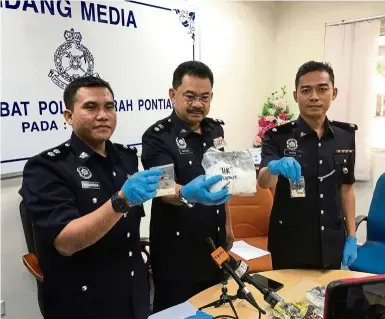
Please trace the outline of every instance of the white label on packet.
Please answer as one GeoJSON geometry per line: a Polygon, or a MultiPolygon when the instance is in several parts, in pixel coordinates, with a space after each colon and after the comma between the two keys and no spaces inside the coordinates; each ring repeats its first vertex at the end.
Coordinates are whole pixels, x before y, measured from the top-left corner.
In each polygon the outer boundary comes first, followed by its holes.
{"type": "Polygon", "coordinates": [[[220,149],[226,147],[227,145],[227,144],[223,137],[218,137],[213,140],[213,143],[216,149],[220,149]]]}

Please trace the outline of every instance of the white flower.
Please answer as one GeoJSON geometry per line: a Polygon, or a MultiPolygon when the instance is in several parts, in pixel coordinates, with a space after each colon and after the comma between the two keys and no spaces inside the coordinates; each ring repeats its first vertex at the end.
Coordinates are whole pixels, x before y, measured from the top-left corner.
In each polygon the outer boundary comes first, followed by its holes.
{"type": "Polygon", "coordinates": [[[268,112],[270,115],[274,115],[275,114],[275,110],[273,108],[269,108],[268,111],[268,112]]]}
{"type": "Polygon", "coordinates": [[[274,105],[279,109],[284,110],[286,109],[287,105],[286,101],[282,99],[280,99],[275,101],[274,100],[274,105]]]}

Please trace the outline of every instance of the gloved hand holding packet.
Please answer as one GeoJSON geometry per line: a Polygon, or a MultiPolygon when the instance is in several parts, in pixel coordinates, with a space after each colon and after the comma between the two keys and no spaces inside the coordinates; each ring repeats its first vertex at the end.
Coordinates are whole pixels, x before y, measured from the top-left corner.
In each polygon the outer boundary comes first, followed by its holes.
{"type": "Polygon", "coordinates": [[[210,188],[210,192],[214,192],[224,188],[228,188],[228,193],[234,195],[253,196],[256,192],[256,172],[252,155],[248,151],[226,152],[219,151],[212,147],[206,151],[206,152],[203,156],[202,165],[205,171],[206,179],[216,175],[221,175],[222,179],[210,188]]]}

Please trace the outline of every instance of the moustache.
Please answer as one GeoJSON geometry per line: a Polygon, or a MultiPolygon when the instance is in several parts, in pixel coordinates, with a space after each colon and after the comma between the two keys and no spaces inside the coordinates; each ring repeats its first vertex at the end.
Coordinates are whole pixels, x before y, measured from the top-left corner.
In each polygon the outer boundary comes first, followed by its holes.
{"type": "Polygon", "coordinates": [[[203,114],[204,112],[204,110],[200,108],[199,109],[197,108],[188,108],[187,111],[187,113],[192,114],[203,114]]]}

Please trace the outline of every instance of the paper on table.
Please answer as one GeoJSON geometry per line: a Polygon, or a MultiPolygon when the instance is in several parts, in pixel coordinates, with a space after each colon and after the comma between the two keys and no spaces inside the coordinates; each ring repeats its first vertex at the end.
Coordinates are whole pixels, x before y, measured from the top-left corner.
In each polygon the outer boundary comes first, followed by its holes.
{"type": "Polygon", "coordinates": [[[250,260],[252,259],[261,257],[270,254],[270,252],[252,246],[241,240],[242,241],[238,241],[234,242],[231,251],[232,252],[236,254],[246,260],[250,260]]]}
{"type": "Polygon", "coordinates": [[[190,316],[191,316],[195,315],[198,310],[188,301],[185,302],[177,305],[159,312],[150,316],[149,319],[184,319],[190,316]]]}

